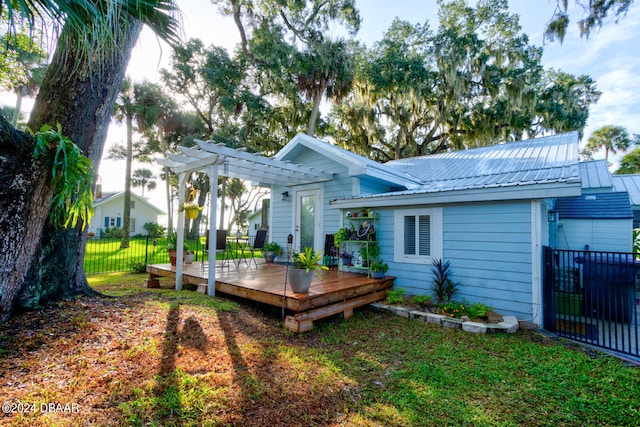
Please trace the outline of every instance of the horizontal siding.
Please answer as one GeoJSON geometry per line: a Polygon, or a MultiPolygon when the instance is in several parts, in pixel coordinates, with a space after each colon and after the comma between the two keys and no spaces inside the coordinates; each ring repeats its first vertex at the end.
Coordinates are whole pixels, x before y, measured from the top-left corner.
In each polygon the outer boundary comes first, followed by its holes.
{"type": "MultiPolygon", "coordinates": [[[[453,279],[461,283],[457,299],[464,299],[472,303],[484,303],[501,314],[514,315],[522,319],[532,317],[532,279],[531,228],[531,205],[529,202],[477,203],[443,206],[443,259],[450,262],[453,279]]],[[[405,288],[409,294],[429,294],[433,276],[431,264],[393,263],[393,209],[383,209],[381,213],[378,230],[382,256],[390,267],[389,274],[396,276],[395,286],[405,288]]]]}
{"type": "Polygon", "coordinates": [[[632,252],[632,219],[565,219],[559,222],[557,237],[557,245],[558,249],[583,250],[587,244],[591,250],[599,251],[632,252]]]}
{"type": "MultiPolygon", "coordinates": [[[[335,174],[333,180],[322,183],[324,189],[323,206],[323,234],[334,234],[341,226],[340,210],[330,208],[330,201],[339,198],[351,195],[352,179],[348,176],[346,168],[334,161],[309,150],[305,150],[299,156],[292,160],[293,163],[300,164],[319,170],[328,171],[335,174]]],[[[306,186],[294,187],[274,187],[272,195],[271,240],[278,242],[281,246],[286,247],[287,236],[295,231],[292,223],[295,204],[293,195],[297,188],[305,188],[306,186]],[[289,191],[290,196],[288,201],[280,201],[280,194],[285,191],[289,191]]],[[[323,246],[315,249],[322,250],[323,246]]]]}

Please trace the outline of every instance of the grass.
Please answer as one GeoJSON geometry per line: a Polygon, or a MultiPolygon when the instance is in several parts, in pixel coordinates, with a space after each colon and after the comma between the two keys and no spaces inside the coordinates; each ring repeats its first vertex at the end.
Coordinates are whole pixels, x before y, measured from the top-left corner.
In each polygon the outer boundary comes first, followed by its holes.
{"type": "Polygon", "coordinates": [[[465,426],[523,426],[640,425],[640,368],[626,365],[616,358],[525,330],[511,335],[476,335],[363,309],[347,321],[335,318],[317,322],[313,333],[295,334],[284,331],[277,309],[221,297],[211,298],[195,292],[140,288],[144,275],[93,276],[91,285],[111,298],[81,298],[20,315],[0,328],[0,401],[81,403],[79,414],[12,414],[1,419],[7,425],[224,425],[465,426]]]}
{"type": "MultiPolygon", "coordinates": [[[[145,265],[152,264],[169,263],[169,257],[166,247],[166,237],[150,240],[148,245],[146,238],[131,238],[129,248],[120,248],[121,238],[90,239],[87,243],[84,266],[86,274],[92,275],[99,273],[131,271],[131,264],[145,265]],[[155,240],[156,244],[152,245],[155,240]]],[[[201,260],[204,243],[199,243],[195,240],[184,241],[188,249],[195,251],[201,260]]],[[[237,257],[241,256],[250,257],[250,252],[245,250],[243,254],[238,248],[236,241],[229,239],[229,246],[232,256],[237,257]]],[[[222,254],[217,254],[218,259],[222,259],[222,254]]]]}

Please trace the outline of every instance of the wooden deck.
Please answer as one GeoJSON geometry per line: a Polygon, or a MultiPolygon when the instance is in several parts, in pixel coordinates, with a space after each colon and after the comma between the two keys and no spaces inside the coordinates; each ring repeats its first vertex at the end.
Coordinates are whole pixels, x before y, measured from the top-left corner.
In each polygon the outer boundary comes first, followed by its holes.
{"type": "MultiPolygon", "coordinates": [[[[285,322],[286,327],[295,332],[304,332],[313,329],[313,321],[336,314],[342,313],[347,318],[353,316],[353,309],[386,298],[387,290],[393,286],[394,277],[388,276],[382,279],[373,279],[364,275],[331,270],[322,272],[322,279],[314,277],[309,292],[304,294],[292,292],[287,284],[285,308],[294,313],[286,317],[285,322]]],[[[285,265],[259,263],[257,267],[240,265],[237,269],[232,263],[230,267],[216,267],[216,291],[275,306],[282,307],[286,269],[285,265]]],[[[207,277],[199,263],[183,265],[183,284],[193,284],[198,286],[198,292],[207,293],[207,277]]],[[[153,287],[158,286],[158,277],[169,277],[175,280],[175,268],[167,264],[147,265],[149,277],[144,286],[153,287]]]]}

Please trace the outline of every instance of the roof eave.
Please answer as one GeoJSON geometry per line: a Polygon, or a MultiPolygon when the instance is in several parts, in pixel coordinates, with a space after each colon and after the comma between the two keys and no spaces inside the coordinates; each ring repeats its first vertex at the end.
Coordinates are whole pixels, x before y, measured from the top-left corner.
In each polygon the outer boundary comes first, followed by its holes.
{"type": "Polygon", "coordinates": [[[329,203],[332,208],[361,208],[364,204],[368,207],[388,207],[433,204],[442,204],[476,202],[518,200],[539,199],[577,196],[581,194],[581,184],[579,180],[569,182],[555,182],[513,186],[489,187],[474,189],[454,190],[438,192],[426,192],[407,194],[397,194],[393,193],[333,200],[329,203]]]}

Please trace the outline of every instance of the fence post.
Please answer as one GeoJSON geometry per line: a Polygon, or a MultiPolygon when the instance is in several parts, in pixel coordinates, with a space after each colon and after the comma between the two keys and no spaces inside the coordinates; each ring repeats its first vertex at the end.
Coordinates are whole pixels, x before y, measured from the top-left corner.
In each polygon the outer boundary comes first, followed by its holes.
{"type": "Polygon", "coordinates": [[[148,253],[149,239],[149,235],[146,236],[145,253],[145,265],[148,265],[148,253]]]}
{"type": "Polygon", "coordinates": [[[553,254],[552,248],[548,246],[544,246],[543,249],[543,328],[548,331],[552,332],[555,331],[554,300],[554,290],[555,286],[554,281],[553,254]]]}

